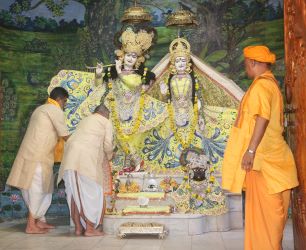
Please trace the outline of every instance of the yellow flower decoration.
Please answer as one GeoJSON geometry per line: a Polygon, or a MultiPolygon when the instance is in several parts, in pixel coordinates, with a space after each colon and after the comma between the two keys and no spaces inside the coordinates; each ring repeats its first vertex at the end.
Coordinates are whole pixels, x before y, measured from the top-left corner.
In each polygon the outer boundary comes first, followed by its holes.
{"type": "Polygon", "coordinates": [[[129,186],[128,186],[125,184],[121,184],[119,188],[119,192],[122,193],[135,193],[140,192],[140,186],[134,181],[133,180],[129,186]]]}
{"type": "MultiPolygon", "coordinates": [[[[129,154],[130,152],[128,145],[128,142],[130,138],[130,136],[137,133],[139,129],[143,112],[144,101],[144,91],[142,91],[141,94],[139,102],[139,109],[137,114],[134,120],[134,123],[130,133],[126,134],[123,130],[120,122],[119,115],[117,111],[116,102],[114,95],[111,92],[110,97],[110,111],[114,127],[115,127],[116,133],[118,140],[118,142],[125,153],[125,154],[129,154]]],[[[109,87],[111,88],[112,87],[111,83],[109,83],[109,87]]]]}
{"type": "Polygon", "coordinates": [[[173,106],[169,102],[167,106],[170,119],[170,127],[174,135],[176,140],[182,145],[183,149],[185,149],[190,146],[191,143],[195,136],[194,134],[196,127],[198,119],[198,107],[197,102],[198,104],[198,99],[199,98],[195,97],[195,101],[193,107],[193,119],[191,124],[189,128],[189,132],[186,141],[184,141],[182,137],[177,134],[176,128],[174,114],[173,106]]]}
{"type": "Polygon", "coordinates": [[[214,176],[210,176],[210,177],[209,181],[213,183],[215,181],[215,177],[214,176]]]}

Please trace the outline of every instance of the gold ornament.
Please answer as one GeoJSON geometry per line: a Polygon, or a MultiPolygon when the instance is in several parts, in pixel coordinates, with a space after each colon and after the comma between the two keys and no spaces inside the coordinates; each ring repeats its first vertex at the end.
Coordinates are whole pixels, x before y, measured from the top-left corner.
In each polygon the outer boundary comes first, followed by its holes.
{"type": "MultiPolygon", "coordinates": [[[[121,40],[122,46],[121,50],[126,53],[136,53],[138,57],[139,56],[143,55],[151,46],[154,35],[153,32],[149,33],[148,32],[144,30],[140,30],[140,31],[135,33],[132,29],[129,28],[123,32],[121,36],[121,40]]],[[[120,51],[116,52],[119,53],[119,52],[120,51]]]]}
{"type": "Polygon", "coordinates": [[[189,43],[186,39],[182,38],[175,38],[171,43],[169,47],[170,57],[170,70],[172,74],[176,74],[177,72],[175,65],[175,61],[177,57],[182,57],[186,58],[187,62],[186,73],[190,73],[191,71],[190,55],[191,51],[191,47],[189,43]]]}
{"type": "Polygon", "coordinates": [[[134,24],[146,22],[150,22],[152,19],[152,17],[149,12],[146,11],[143,7],[137,6],[133,6],[124,11],[124,14],[121,20],[122,23],[129,23],[134,24]]]}
{"type": "Polygon", "coordinates": [[[198,24],[198,23],[194,14],[187,10],[180,10],[178,11],[173,13],[169,15],[167,20],[166,25],[168,27],[188,27],[197,26],[198,24]]]}
{"type": "Polygon", "coordinates": [[[171,62],[173,59],[173,63],[176,57],[185,57],[189,62],[190,58],[191,48],[190,44],[186,39],[182,38],[175,38],[171,43],[169,47],[170,57],[171,55],[171,62]]]}

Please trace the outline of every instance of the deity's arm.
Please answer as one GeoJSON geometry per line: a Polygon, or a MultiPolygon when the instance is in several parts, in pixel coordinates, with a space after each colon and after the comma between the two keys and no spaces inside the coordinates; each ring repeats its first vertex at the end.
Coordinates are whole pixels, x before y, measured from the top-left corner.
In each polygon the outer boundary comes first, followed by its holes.
{"type": "Polygon", "coordinates": [[[103,65],[102,63],[98,63],[96,67],[95,74],[95,85],[98,86],[98,85],[103,83],[103,80],[105,73],[103,73],[103,65]]]}

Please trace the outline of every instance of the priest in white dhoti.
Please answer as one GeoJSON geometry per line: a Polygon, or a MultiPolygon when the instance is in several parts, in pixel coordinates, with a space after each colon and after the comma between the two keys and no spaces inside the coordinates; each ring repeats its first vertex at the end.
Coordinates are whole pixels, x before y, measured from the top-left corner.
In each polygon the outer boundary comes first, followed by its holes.
{"type": "Polygon", "coordinates": [[[25,233],[36,234],[46,233],[50,229],[54,227],[46,222],[45,215],[52,201],[53,182],[54,150],[59,138],[67,139],[69,135],[65,122],[65,118],[63,110],[68,98],[68,92],[63,88],[57,87],[52,90],[48,99],[47,103],[36,108],[31,116],[28,127],[18,152],[7,181],[8,185],[19,188],[22,192],[23,198],[29,210],[28,220],[25,233]]]}
{"type": "Polygon", "coordinates": [[[75,225],[75,231],[76,235],[82,235],[84,231],[84,236],[99,236],[104,234],[99,230],[99,226],[103,217],[104,196],[103,185],[103,164],[112,159],[113,149],[113,138],[112,125],[109,119],[109,110],[103,105],[96,107],[95,113],[83,119],[65,145],[64,154],[59,173],[58,183],[62,178],[65,183],[66,195],[71,217],[75,225]]]}

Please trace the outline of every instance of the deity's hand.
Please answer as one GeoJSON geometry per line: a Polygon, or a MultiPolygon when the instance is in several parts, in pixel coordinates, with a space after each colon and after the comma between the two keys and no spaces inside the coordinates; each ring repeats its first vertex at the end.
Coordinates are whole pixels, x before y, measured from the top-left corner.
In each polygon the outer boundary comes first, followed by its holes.
{"type": "Polygon", "coordinates": [[[96,69],[96,73],[95,71],[97,77],[100,78],[102,76],[103,68],[103,64],[101,63],[97,63],[96,69]]]}
{"type": "Polygon", "coordinates": [[[206,130],[205,129],[205,122],[203,118],[201,116],[198,121],[199,129],[202,131],[206,130]]]}
{"type": "Polygon", "coordinates": [[[148,85],[142,85],[142,87],[143,91],[147,91],[148,90],[150,86],[148,85]]]}
{"type": "Polygon", "coordinates": [[[160,85],[160,90],[162,95],[166,95],[168,92],[168,86],[163,82],[161,82],[160,85]]]}
{"type": "Polygon", "coordinates": [[[115,60],[116,66],[116,70],[118,74],[121,74],[122,72],[122,61],[120,60],[115,60]]]}

